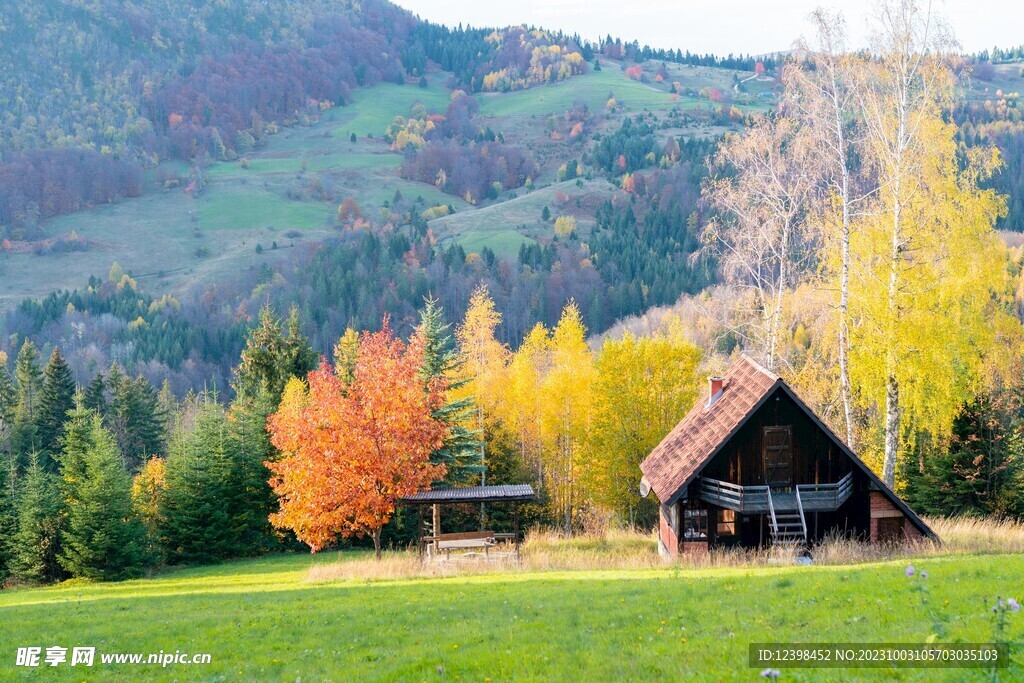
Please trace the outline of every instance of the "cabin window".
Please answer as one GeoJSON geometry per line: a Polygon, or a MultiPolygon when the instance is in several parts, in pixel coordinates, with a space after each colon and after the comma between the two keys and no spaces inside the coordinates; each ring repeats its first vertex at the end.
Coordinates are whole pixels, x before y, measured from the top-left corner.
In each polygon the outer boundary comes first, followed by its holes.
{"type": "Polygon", "coordinates": [[[788,425],[763,427],[762,439],[764,474],[764,483],[769,486],[792,486],[793,479],[792,427],[788,425]]]}
{"type": "Polygon", "coordinates": [[[735,511],[728,509],[724,509],[720,511],[716,530],[718,536],[730,536],[736,534],[736,515],[735,511]]]}
{"type": "Polygon", "coordinates": [[[682,539],[685,541],[698,541],[707,540],[708,528],[708,513],[706,508],[700,508],[695,506],[696,501],[690,501],[683,511],[682,539]]]}

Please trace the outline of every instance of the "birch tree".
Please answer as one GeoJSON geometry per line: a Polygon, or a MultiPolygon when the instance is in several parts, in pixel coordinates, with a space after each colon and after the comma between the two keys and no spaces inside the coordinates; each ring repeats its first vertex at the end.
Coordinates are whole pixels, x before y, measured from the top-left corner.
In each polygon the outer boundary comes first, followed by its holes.
{"type": "Polygon", "coordinates": [[[480,454],[481,485],[486,485],[486,455],[484,434],[485,422],[488,414],[498,402],[504,382],[504,372],[509,353],[507,348],[496,339],[495,332],[501,318],[485,285],[480,285],[474,290],[462,325],[457,328],[456,334],[459,350],[460,379],[457,383],[459,389],[451,393],[458,398],[472,396],[475,402],[480,454]]]}
{"type": "Polygon", "coordinates": [[[838,278],[837,331],[837,354],[840,391],[847,446],[854,447],[855,438],[852,389],[849,370],[850,339],[849,322],[850,237],[854,218],[872,191],[855,165],[853,151],[860,141],[862,130],[858,107],[861,81],[857,76],[864,60],[848,51],[846,44],[846,24],[842,14],[818,8],[810,16],[816,35],[816,44],[797,43],[806,60],[788,64],[783,73],[784,93],[781,110],[798,119],[809,132],[819,165],[824,200],[815,207],[816,222],[824,239],[826,272],[838,278]]]}
{"type": "Polygon", "coordinates": [[[871,212],[862,219],[851,240],[851,316],[860,322],[851,332],[851,378],[870,403],[884,407],[884,438],[883,481],[893,487],[902,437],[917,429],[937,434],[946,433],[957,410],[978,386],[981,361],[995,339],[989,324],[992,295],[1002,276],[999,251],[992,225],[1006,208],[994,191],[980,189],[979,184],[995,167],[999,159],[993,148],[975,148],[958,155],[954,125],[945,117],[955,97],[955,78],[946,60],[953,42],[945,25],[913,0],[896,0],[879,8],[870,64],[866,66],[858,101],[864,117],[863,156],[878,185],[871,212]]]}
{"type": "Polygon", "coordinates": [[[544,451],[547,458],[546,472],[554,510],[564,523],[566,531],[571,529],[581,500],[583,473],[588,464],[587,437],[590,432],[593,412],[595,371],[594,356],[586,342],[586,331],[579,308],[571,300],[564,308],[558,324],[552,332],[550,346],[550,366],[541,383],[541,393],[544,398],[544,432],[549,436],[550,444],[544,451]]]}
{"type": "Polygon", "coordinates": [[[783,306],[786,293],[802,275],[810,249],[806,221],[809,206],[816,190],[817,162],[808,138],[796,120],[766,116],[756,121],[746,133],[729,136],[720,146],[711,168],[715,174],[703,189],[703,193],[718,210],[719,216],[709,223],[704,235],[705,243],[718,254],[726,280],[750,291],[753,306],[746,313],[747,321],[739,333],[758,348],[762,361],[771,369],[776,368],[783,325],[783,306]]]}

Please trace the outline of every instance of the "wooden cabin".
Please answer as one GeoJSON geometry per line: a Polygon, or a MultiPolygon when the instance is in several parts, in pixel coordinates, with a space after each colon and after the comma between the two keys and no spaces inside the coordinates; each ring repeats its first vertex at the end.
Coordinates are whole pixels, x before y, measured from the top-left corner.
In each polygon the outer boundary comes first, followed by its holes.
{"type": "Polygon", "coordinates": [[[832,533],[876,543],[935,537],[935,533],[830,430],[782,379],[745,355],[740,357],[722,378],[710,378],[708,395],[698,402],[642,463],[641,494],[654,493],[660,503],[660,552],[669,559],[684,553],[707,553],[712,548],[736,546],[756,548],[774,545],[811,545],[832,533]]]}

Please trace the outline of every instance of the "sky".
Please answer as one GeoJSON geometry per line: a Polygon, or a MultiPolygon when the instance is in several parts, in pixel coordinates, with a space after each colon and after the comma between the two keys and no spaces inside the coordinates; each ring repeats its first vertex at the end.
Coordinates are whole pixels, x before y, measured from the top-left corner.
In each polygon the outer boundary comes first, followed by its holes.
{"type": "MultiPolygon", "coordinates": [[[[843,10],[847,23],[852,47],[866,46],[871,2],[867,0],[840,1],[820,0],[517,0],[513,2],[480,0],[396,0],[397,4],[431,21],[455,26],[461,23],[482,26],[532,25],[579,34],[584,38],[595,39],[608,34],[657,48],[677,48],[697,53],[709,52],[722,55],[730,53],[762,54],[790,49],[795,40],[812,32],[805,18],[817,6],[843,10]]],[[[974,52],[994,46],[1006,47],[1024,44],[1024,0],[933,0],[933,8],[950,22],[964,51],[974,52]]]]}

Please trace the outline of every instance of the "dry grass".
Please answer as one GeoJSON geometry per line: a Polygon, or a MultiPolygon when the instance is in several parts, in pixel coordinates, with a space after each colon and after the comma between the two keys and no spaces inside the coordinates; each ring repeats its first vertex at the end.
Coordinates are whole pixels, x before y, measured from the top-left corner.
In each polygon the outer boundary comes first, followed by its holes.
{"type": "MultiPolygon", "coordinates": [[[[492,553],[492,560],[473,554],[422,561],[414,551],[387,553],[380,561],[361,553],[356,560],[340,556],[337,563],[317,565],[309,570],[306,579],[311,582],[346,580],[369,581],[474,575],[478,574],[562,571],[645,570],[666,568],[666,564],[658,554],[656,535],[633,530],[609,529],[574,535],[547,530],[534,529],[528,533],[518,563],[511,553],[492,553]]],[[[837,537],[816,545],[810,552],[815,565],[841,565],[938,555],[1024,553],[1024,522],[956,517],[925,519],[944,542],[923,541],[910,544],[872,545],[837,537]]],[[[674,566],[695,567],[735,567],[792,564],[798,559],[795,551],[734,549],[715,552],[707,556],[685,556],[674,566]]]]}

